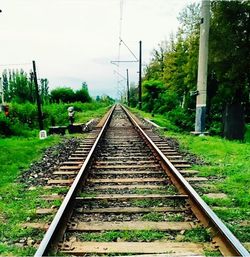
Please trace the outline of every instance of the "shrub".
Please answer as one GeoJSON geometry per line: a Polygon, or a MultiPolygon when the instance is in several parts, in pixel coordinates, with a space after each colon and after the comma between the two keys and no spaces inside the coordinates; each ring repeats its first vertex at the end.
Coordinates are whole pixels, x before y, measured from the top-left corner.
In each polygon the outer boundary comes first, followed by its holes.
{"type": "Polygon", "coordinates": [[[31,132],[31,131],[27,125],[25,124],[20,123],[18,119],[14,118],[12,119],[5,117],[5,114],[0,112],[0,136],[13,136],[11,135],[18,136],[28,136],[31,132]]]}
{"type": "Polygon", "coordinates": [[[0,135],[3,135],[8,136],[12,135],[11,124],[10,119],[6,118],[4,113],[0,112],[0,135]]]}
{"type": "Polygon", "coordinates": [[[86,88],[82,88],[82,89],[76,91],[75,94],[74,100],[78,102],[82,102],[82,103],[86,102],[90,102],[91,101],[91,97],[90,97],[87,89],[86,88]]]}
{"type": "Polygon", "coordinates": [[[51,94],[51,101],[55,103],[63,102],[66,103],[74,102],[75,98],[75,94],[73,90],[70,88],[64,87],[66,88],[57,88],[51,91],[50,96],[51,94]]]}
{"type": "Polygon", "coordinates": [[[187,113],[183,108],[179,107],[178,107],[167,113],[166,114],[167,119],[169,119],[174,125],[178,126],[181,130],[185,130],[190,131],[194,129],[194,114],[192,113],[187,113]]]}
{"type": "Polygon", "coordinates": [[[26,124],[31,128],[32,128],[36,127],[38,123],[37,112],[37,106],[34,104],[27,102],[23,104],[13,103],[10,104],[10,117],[11,119],[15,119],[24,124],[26,124]]]}

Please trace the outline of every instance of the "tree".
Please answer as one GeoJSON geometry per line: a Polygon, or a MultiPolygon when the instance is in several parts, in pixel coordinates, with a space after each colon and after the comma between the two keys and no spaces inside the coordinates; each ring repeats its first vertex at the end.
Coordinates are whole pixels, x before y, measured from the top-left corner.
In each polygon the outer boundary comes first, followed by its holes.
{"type": "Polygon", "coordinates": [[[212,4],[212,13],[210,39],[210,51],[211,55],[210,64],[213,68],[215,77],[218,82],[218,87],[214,101],[214,102],[223,106],[224,112],[223,122],[224,124],[224,129],[223,133],[226,138],[231,139],[238,139],[242,140],[244,137],[244,130],[245,126],[244,122],[245,114],[244,110],[245,106],[249,105],[250,77],[250,6],[248,1],[214,1],[212,4]]]}
{"type": "Polygon", "coordinates": [[[40,80],[41,84],[41,95],[42,101],[43,103],[47,103],[49,100],[49,85],[48,87],[49,82],[47,78],[43,79],[40,80]]]}
{"type": "MultiPolygon", "coordinates": [[[[32,74],[30,74],[30,76],[21,69],[22,70],[4,70],[2,74],[3,88],[5,101],[8,102],[15,102],[20,103],[29,102],[34,103],[36,100],[36,96],[34,83],[32,78],[32,74]]],[[[41,79],[41,85],[40,94],[43,101],[48,100],[48,80],[46,79],[41,79]]]]}
{"type": "Polygon", "coordinates": [[[81,89],[76,91],[75,94],[75,98],[74,96],[75,101],[84,102],[82,103],[86,102],[90,102],[91,101],[91,97],[90,97],[87,89],[83,88],[81,89]]]}
{"type": "Polygon", "coordinates": [[[162,93],[164,89],[163,83],[161,81],[155,80],[147,80],[145,81],[144,81],[142,86],[143,88],[143,109],[149,112],[155,111],[154,108],[155,110],[156,101],[158,100],[160,93],[162,93]]]}
{"type": "Polygon", "coordinates": [[[136,107],[138,103],[138,88],[134,83],[130,83],[130,107],[136,107]]]}
{"type": "Polygon", "coordinates": [[[51,97],[51,101],[53,102],[60,103],[58,102],[70,103],[75,101],[75,95],[74,91],[70,88],[66,87],[59,87],[51,91],[50,95],[51,97]]]}
{"type": "Polygon", "coordinates": [[[84,82],[82,83],[82,87],[81,89],[76,91],[75,94],[75,101],[84,102],[82,103],[86,102],[90,102],[91,100],[91,98],[88,91],[88,86],[86,82],[84,82]]]}

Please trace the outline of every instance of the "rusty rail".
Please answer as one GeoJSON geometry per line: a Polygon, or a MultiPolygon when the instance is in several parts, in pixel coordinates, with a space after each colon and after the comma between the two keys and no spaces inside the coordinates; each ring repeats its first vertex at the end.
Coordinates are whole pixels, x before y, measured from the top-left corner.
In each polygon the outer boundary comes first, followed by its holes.
{"type": "Polygon", "coordinates": [[[87,175],[86,170],[90,163],[93,155],[100,140],[104,134],[104,133],[107,128],[112,116],[115,106],[113,106],[110,110],[106,120],[90,151],[83,164],[73,183],[63,201],[52,222],[37,250],[34,256],[37,257],[46,256],[49,250],[57,248],[58,243],[63,236],[63,234],[66,228],[67,222],[72,214],[74,204],[73,200],[82,185],[86,179],[87,175]]]}
{"type": "Polygon", "coordinates": [[[225,225],[220,219],[212,210],[203,200],[186,180],[174,166],[149,137],[141,128],[133,117],[131,116],[126,108],[122,106],[123,109],[132,123],[144,139],[148,145],[157,156],[159,159],[163,168],[174,184],[182,194],[183,192],[189,196],[189,201],[192,210],[197,217],[203,224],[205,227],[209,227],[213,233],[213,240],[217,243],[219,247],[221,252],[226,256],[250,256],[249,252],[245,248],[240,242],[225,225]]]}
{"type": "MultiPolygon", "coordinates": [[[[202,199],[162,152],[142,129],[138,124],[136,120],[131,116],[126,108],[122,107],[131,122],[147,144],[160,161],[161,165],[174,184],[182,194],[188,195],[191,208],[193,212],[205,227],[209,227],[213,234],[213,239],[219,247],[222,253],[227,256],[250,256],[248,252],[231,232],[210,208],[202,199]]],[[[71,216],[74,205],[74,201],[73,200],[87,176],[86,168],[90,165],[94,152],[108,125],[111,119],[115,106],[112,107],[106,120],[89,153],[71,187],[51,224],[42,241],[35,255],[36,257],[45,256],[47,255],[50,249],[56,249],[58,243],[63,236],[63,234],[66,228],[67,222],[71,216]]]]}

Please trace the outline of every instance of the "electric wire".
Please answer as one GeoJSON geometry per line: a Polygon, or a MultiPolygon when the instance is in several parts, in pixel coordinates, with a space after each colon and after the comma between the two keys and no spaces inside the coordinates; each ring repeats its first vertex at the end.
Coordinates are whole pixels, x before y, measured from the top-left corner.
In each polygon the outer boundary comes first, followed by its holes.
{"type": "Polygon", "coordinates": [[[120,11],[119,28],[119,36],[118,53],[118,59],[117,57],[118,62],[117,67],[117,90],[119,90],[120,84],[119,76],[118,75],[120,72],[120,63],[121,47],[121,41],[120,39],[122,34],[122,30],[123,16],[123,4],[124,4],[123,0],[120,0],[120,11]]]}
{"type": "Polygon", "coordinates": [[[134,57],[137,62],[139,61],[135,54],[133,52],[124,41],[120,38],[120,43],[121,41],[124,45],[134,57]]]}
{"type": "Polygon", "coordinates": [[[22,64],[22,66],[26,65],[24,66],[30,65],[31,67],[31,63],[21,63],[17,64],[0,64],[0,67],[9,66],[21,66],[22,64]]]}

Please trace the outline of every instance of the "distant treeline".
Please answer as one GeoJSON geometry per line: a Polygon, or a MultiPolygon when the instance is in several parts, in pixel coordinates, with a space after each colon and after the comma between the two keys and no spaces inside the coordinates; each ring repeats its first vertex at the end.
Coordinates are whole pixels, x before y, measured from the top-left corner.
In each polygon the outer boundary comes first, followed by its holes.
{"type": "MultiPolygon", "coordinates": [[[[5,112],[0,112],[0,136],[9,136],[13,135],[24,136],[32,134],[34,129],[38,129],[38,116],[36,100],[37,101],[34,82],[31,74],[29,75],[22,70],[9,71],[5,70],[2,75],[2,81],[4,97],[4,102],[9,106],[8,114],[5,112]]],[[[75,91],[68,87],[59,87],[49,92],[48,79],[39,79],[39,93],[42,104],[42,116],[45,129],[52,125],[68,125],[68,115],[67,110],[69,106],[74,106],[75,111],[78,113],[89,111],[93,111],[113,104],[114,100],[107,96],[97,96],[96,100],[91,98],[88,91],[88,86],[86,82],[82,83],[81,89],[75,91]]]]}
{"type": "MultiPolygon", "coordinates": [[[[32,73],[28,74],[21,70],[5,70],[2,75],[2,80],[3,90],[5,102],[10,103],[10,102],[23,103],[27,102],[34,103],[36,102],[36,95],[35,86],[32,73]]],[[[88,86],[86,82],[82,83],[81,89],[75,91],[68,87],[59,87],[50,91],[49,93],[49,82],[47,78],[43,79],[43,78],[39,80],[39,93],[42,103],[48,103],[50,102],[55,103],[64,102],[62,103],[79,102],[90,102],[91,98],[88,91],[88,86]]]]}
{"type": "MultiPolygon", "coordinates": [[[[207,112],[206,127],[213,134],[219,134],[231,139],[242,139],[244,134],[245,125],[245,121],[250,122],[250,1],[211,1],[211,13],[209,43],[209,62],[208,67],[207,112]]],[[[181,129],[189,131],[194,129],[196,97],[191,94],[196,90],[199,48],[200,6],[197,2],[186,7],[179,15],[180,26],[176,35],[171,35],[168,41],[160,43],[158,48],[153,50],[152,59],[144,70],[143,87],[143,110],[150,112],[163,114],[181,129]]],[[[137,88],[131,87],[131,106],[137,105],[137,88]]]]}

